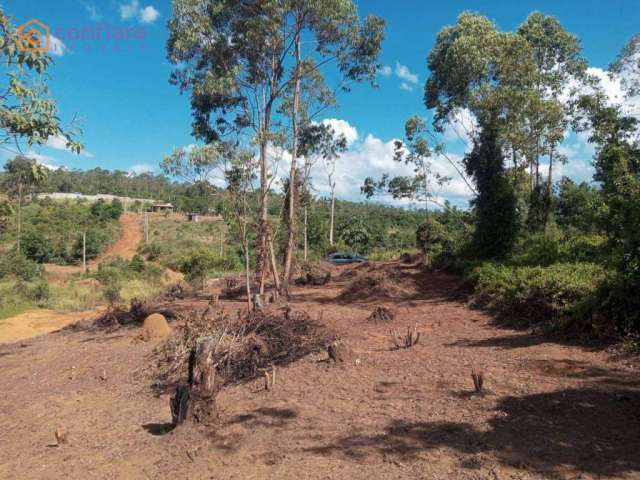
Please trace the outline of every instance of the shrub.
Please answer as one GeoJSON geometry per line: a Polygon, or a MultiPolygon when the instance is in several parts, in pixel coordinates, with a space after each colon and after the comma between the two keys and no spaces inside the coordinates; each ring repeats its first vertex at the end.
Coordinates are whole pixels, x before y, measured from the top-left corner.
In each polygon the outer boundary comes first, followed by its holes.
{"type": "Polygon", "coordinates": [[[100,200],[91,206],[91,213],[97,220],[105,222],[111,220],[116,220],[120,217],[124,210],[122,204],[118,199],[114,199],[111,203],[107,203],[103,200],[100,200]]]}
{"type": "MultiPolygon", "coordinates": [[[[109,237],[104,233],[96,229],[88,229],[86,233],[85,241],[85,249],[86,259],[89,260],[97,258],[100,253],[105,249],[109,242],[109,237]]],[[[72,247],[72,258],[77,261],[81,260],[83,255],[83,237],[81,233],[76,239],[72,247]]]]}
{"type": "Polygon", "coordinates": [[[622,274],[618,274],[611,277],[604,282],[592,298],[587,301],[582,313],[581,319],[585,327],[594,335],[601,338],[620,337],[634,337],[640,333],[640,298],[638,294],[639,289],[637,281],[622,274]]]}
{"type": "Polygon", "coordinates": [[[215,254],[210,250],[201,249],[190,254],[182,259],[180,267],[180,271],[185,274],[186,279],[190,282],[204,281],[208,275],[215,271],[226,270],[227,264],[224,257],[221,257],[215,254]]]}
{"type": "Polygon", "coordinates": [[[21,248],[22,252],[27,259],[32,260],[38,263],[48,263],[53,259],[54,255],[53,249],[49,241],[45,238],[43,234],[37,231],[32,230],[24,233],[21,238],[21,248]]]}
{"type": "Polygon", "coordinates": [[[114,305],[122,300],[119,286],[116,284],[112,284],[107,286],[103,292],[104,299],[108,302],[109,308],[113,309],[114,305]]]}
{"type": "Polygon", "coordinates": [[[548,267],[534,266],[515,267],[492,263],[486,263],[468,273],[468,279],[475,285],[475,295],[478,302],[491,307],[510,317],[513,322],[526,324],[544,322],[557,327],[579,317],[584,310],[584,302],[595,294],[601,285],[610,278],[610,272],[603,267],[592,263],[558,263],[548,267]]]}
{"type": "Polygon", "coordinates": [[[17,294],[22,294],[26,298],[30,300],[35,301],[39,306],[43,306],[44,302],[46,302],[50,297],[50,290],[48,282],[44,279],[40,279],[34,283],[20,285],[16,285],[17,294]]]}
{"type": "Polygon", "coordinates": [[[132,259],[130,263],[130,268],[136,272],[141,273],[145,271],[146,270],[146,266],[145,262],[142,257],[136,254],[132,259]]]}
{"type": "Polygon", "coordinates": [[[121,257],[115,257],[99,264],[96,272],[91,275],[105,285],[111,285],[116,283],[123,279],[130,277],[131,273],[129,267],[129,262],[121,257]]]}
{"type": "Polygon", "coordinates": [[[162,246],[160,244],[152,242],[143,246],[139,249],[140,254],[144,256],[148,261],[155,261],[159,260],[163,252],[162,246]]]}
{"type": "Polygon", "coordinates": [[[120,284],[125,281],[132,280],[149,280],[153,282],[159,282],[162,273],[162,269],[155,265],[147,263],[139,256],[135,256],[130,262],[120,257],[115,257],[99,264],[97,271],[91,275],[106,286],[120,284]]]}
{"type": "Polygon", "coordinates": [[[0,278],[10,276],[14,276],[25,281],[30,281],[42,276],[43,270],[42,266],[28,259],[24,255],[14,250],[7,253],[0,255],[0,278]]]}

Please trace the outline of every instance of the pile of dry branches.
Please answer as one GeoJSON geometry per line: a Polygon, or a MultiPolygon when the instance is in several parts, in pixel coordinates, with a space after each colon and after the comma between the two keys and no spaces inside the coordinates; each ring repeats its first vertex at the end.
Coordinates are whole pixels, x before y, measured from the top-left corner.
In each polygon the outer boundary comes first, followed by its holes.
{"type": "Polygon", "coordinates": [[[161,384],[168,385],[183,381],[187,371],[188,359],[191,351],[203,338],[212,339],[214,346],[214,363],[217,373],[225,384],[257,377],[261,370],[273,364],[285,364],[298,359],[310,353],[323,350],[330,341],[330,337],[325,329],[310,319],[306,313],[292,310],[289,306],[268,308],[247,314],[238,314],[233,318],[217,307],[209,305],[205,311],[182,314],[177,323],[182,324],[165,343],[157,347],[157,377],[161,384]]]}
{"type": "Polygon", "coordinates": [[[375,271],[361,273],[349,283],[345,287],[338,298],[342,301],[350,301],[365,300],[371,298],[395,298],[404,296],[408,293],[399,283],[390,272],[383,270],[373,270],[375,271]]]}
{"type": "Polygon", "coordinates": [[[327,284],[331,279],[331,273],[327,270],[319,266],[319,265],[308,262],[304,262],[299,267],[299,274],[295,281],[297,285],[321,286],[327,284]]]}

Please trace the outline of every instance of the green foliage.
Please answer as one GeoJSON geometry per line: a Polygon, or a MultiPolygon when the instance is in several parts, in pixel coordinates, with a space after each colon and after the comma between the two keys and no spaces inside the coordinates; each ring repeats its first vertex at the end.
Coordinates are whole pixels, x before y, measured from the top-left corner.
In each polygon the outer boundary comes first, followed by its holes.
{"type": "Polygon", "coordinates": [[[367,253],[371,247],[372,239],[371,233],[361,218],[353,217],[343,222],[338,224],[337,231],[339,238],[356,253],[367,253]]]}
{"type": "Polygon", "coordinates": [[[24,255],[14,250],[8,252],[0,255],[0,280],[9,277],[14,277],[26,281],[36,280],[42,276],[43,270],[41,266],[25,257],[24,255]]]}
{"type": "Polygon", "coordinates": [[[84,242],[82,234],[76,236],[76,239],[71,249],[71,260],[74,262],[78,262],[82,260],[83,252],[83,243],[84,243],[86,260],[91,260],[97,258],[102,251],[104,251],[112,239],[112,235],[109,235],[109,232],[96,228],[91,228],[86,231],[84,242]]]}
{"type": "Polygon", "coordinates": [[[222,265],[217,271],[238,271],[241,267],[241,256],[237,253],[239,246],[227,232],[227,227],[224,222],[218,221],[197,223],[151,218],[150,223],[150,243],[139,247],[139,253],[149,261],[157,262],[163,266],[178,271],[182,271],[184,259],[200,252],[216,252],[217,257],[223,259],[222,265]]]}
{"type": "Polygon", "coordinates": [[[118,220],[123,212],[124,210],[122,204],[118,199],[114,199],[112,202],[108,203],[101,199],[100,199],[91,206],[91,215],[99,222],[107,222],[111,220],[118,220]]]}
{"type": "Polygon", "coordinates": [[[29,230],[22,235],[21,240],[21,250],[25,257],[38,263],[49,263],[54,259],[55,253],[51,245],[44,236],[42,232],[34,230],[29,230]]]}
{"type": "Polygon", "coordinates": [[[204,282],[206,278],[213,274],[218,274],[229,271],[238,271],[243,267],[238,256],[222,257],[210,250],[201,249],[186,256],[181,259],[180,271],[185,274],[186,279],[191,282],[204,282]]]}
{"type": "Polygon", "coordinates": [[[8,192],[11,197],[17,198],[20,203],[25,195],[32,192],[34,188],[43,184],[48,176],[48,170],[43,166],[37,163],[34,159],[19,155],[4,165],[5,175],[2,182],[3,189],[8,192]]]}
{"type": "Polygon", "coordinates": [[[227,146],[221,143],[213,143],[203,146],[195,146],[188,150],[184,148],[177,148],[169,155],[164,158],[159,167],[168,175],[181,178],[189,184],[206,188],[216,171],[222,172],[226,158],[229,153],[227,146]]]}
{"type": "Polygon", "coordinates": [[[119,285],[128,280],[138,280],[142,279],[152,282],[159,283],[161,279],[162,270],[157,266],[153,264],[144,262],[142,258],[138,256],[134,256],[133,260],[129,261],[120,257],[111,258],[106,261],[99,264],[97,270],[88,274],[107,286],[119,285]]]}
{"type": "Polygon", "coordinates": [[[584,232],[594,232],[601,231],[607,216],[608,210],[601,192],[597,189],[584,182],[577,184],[567,177],[563,177],[560,182],[555,211],[558,224],[565,228],[574,228],[584,232]]]}
{"type": "MultiPolygon", "coordinates": [[[[122,210],[120,202],[107,203],[101,202],[92,205],[85,202],[70,201],[62,202],[54,202],[43,200],[34,202],[22,207],[22,221],[21,250],[26,257],[40,263],[73,264],[82,260],[82,230],[86,231],[87,259],[93,259],[103,252],[105,248],[115,240],[119,234],[119,226],[117,220],[122,210]]],[[[0,243],[10,244],[16,240],[16,228],[9,228],[4,235],[0,237],[0,243]]],[[[14,214],[9,220],[9,224],[17,221],[14,214]]]]}
{"type": "Polygon", "coordinates": [[[473,149],[465,158],[465,166],[468,174],[474,178],[479,194],[474,198],[473,203],[476,215],[476,228],[473,241],[477,256],[481,258],[503,258],[508,255],[511,250],[518,230],[516,206],[516,197],[511,184],[505,175],[503,154],[498,139],[497,121],[495,115],[491,114],[489,118],[481,118],[481,132],[479,137],[474,143],[473,149]]]}
{"type": "Polygon", "coordinates": [[[121,290],[119,284],[115,283],[112,283],[105,288],[103,292],[103,296],[105,300],[111,309],[114,305],[122,301],[120,290],[121,290]]]}
{"type": "Polygon", "coordinates": [[[439,221],[429,216],[418,228],[416,232],[416,244],[425,255],[426,263],[429,264],[433,259],[438,257],[443,254],[447,256],[451,254],[452,247],[450,242],[450,238],[446,229],[439,221]]]}
{"type": "Polygon", "coordinates": [[[467,277],[475,287],[475,295],[478,301],[499,311],[512,323],[545,323],[555,328],[567,325],[582,315],[585,300],[594,296],[600,285],[611,277],[611,273],[601,266],[593,263],[557,263],[547,267],[512,267],[495,263],[486,263],[469,273],[467,277]]]}
{"type": "Polygon", "coordinates": [[[136,272],[141,273],[145,271],[147,267],[146,263],[142,257],[136,254],[131,260],[130,263],[130,268],[136,272]]]}
{"type": "Polygon", "coordinates": [[[0,106],[0,144],[24,141],[29,145],[46,143],[49,137],[61,136],[66,139],[66,145],[69,150],[79,153],[83,146],[72,138],[72,133],[63,131],[54,100],[50,98],[47,83],[47,71],[52,62],[49,52],[31,50],[21,51],[18,46],[21,40],[12,22],[5,12],[3,7],[0,7],[0,62],[4,65],[3,72],[6,83],[2,85],[2,102],[0,106]]]}

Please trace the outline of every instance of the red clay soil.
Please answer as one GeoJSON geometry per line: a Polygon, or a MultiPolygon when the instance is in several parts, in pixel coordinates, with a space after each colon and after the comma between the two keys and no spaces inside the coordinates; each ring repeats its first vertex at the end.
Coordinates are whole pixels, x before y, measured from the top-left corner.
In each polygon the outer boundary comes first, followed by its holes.
{"type": "MultiPolygon", "coordinates": [[[[313,354],[278,370],[276,390],[265,393],[262,380],[227,387],[219,394],[220,425],[205,430],[185,425],[171,431],[168,393],[154,394],[151,371],[153,345],[137,341],[138,327],[115,330],[68,329],[17,344],[0,346],[0,478],[265,479],[553,479],[640,478],[640,379],[632,364],[612,360],[606,352],[551,342],[543,337],[495,327],[489,315],[469,309],[462,299],[450,296],[456,289],[456,280],[445,275],[425,273],[405,265],[404,298],[379,300],[371,298],[348,304],[338,298],[346,283],[295,289],[292,304],[325,324],[352,348],[354,360],[341,365],[326,363],[326,353],[313,354]],[[392,350],[388,330],[417,325],[422,334],[419,344],[409,349],[392,350]],[[372,310],[379,305],[393,309],[396,318],[384,324],[367,320],[372,310]],[[471,369],[483,372],[486,392],[474,395],[471,369]],[[54,433],[58,426],[68,433],[68,443],[56,447],[54,433]]],[[[242,303],[224,301],[231,312],[242,303]]]]}

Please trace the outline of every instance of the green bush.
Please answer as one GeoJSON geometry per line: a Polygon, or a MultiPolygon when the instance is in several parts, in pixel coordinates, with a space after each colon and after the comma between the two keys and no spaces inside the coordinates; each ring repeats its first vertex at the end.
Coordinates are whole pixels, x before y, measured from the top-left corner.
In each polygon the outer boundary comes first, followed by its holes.
{"type": "Polygon", "coordinates": [[[118,257],[112,258],[99,264],[97,271],[91,274],[95,278],[106,286],[119,285],[124,281],[135,280],[147,280],[153,283],[159,282],[162,273],[162,269],[155,265],[147,263],[139,256],[135,256],[131,261],[118,257]]]}
{"type": "Polygon", "coordinates": [[[31,230],[24,233],[21,238],[21,248],[22,252],[27,259],[32,260],[38,263],[46,263],[51,262],[54,257],[54,252],[50,242],[46,239],[42,233],[34,230],[31,230]]]}
{"type": "Polygon", "coordinates": [[[493,263],[486,263],[470,271],[467,276],[474,286],[476,299],[479,303],[495,309],[510,318],[513,323],[525,324],[534,323],[546,323],[555,327],[565,325],[583,315],[586,301],[596,293],[601,285],[611,277],[610,272],[600,265],[589,263],[559,263],[547,267],[511,266],[493,263]]]}
{"type": "Polygon", "coordinates": [[[141,246],[138,251],[149,261],[156,261],[160,259],[163,254],[163,249],[161,245],[153,242],[148,244],[141,246]]]}
{"type": "Polygon", "coordinates": [[[50,298],[50,290],[49,283],[44,279],[40,279],[33,283],[16,284],[16,294],[20,294],[29,300],[36,302],[39,306],[43,306],[46,301],[50,298]]]}
{"type": "MultiPolygon", "coordinates": [[[[87,229],[85,239],[86,259],[89,260],[97,258],[102,251],[107,247],[110,239],[107,234],[97,229],[87,229]]],[[[76,261],[81,261],[83,254],[83,237],[81,233],[77,237],[72,249],[72,258],[76,261]]]]}
{"type": "Polygon", "coordinates": [[[110,220],[118,220],[124,210],[122,204],[119,200],[115,199],[110,203],[108,203],[103,200],[100,200],[91,206],[91,214],[99,221],[103,222],[107,222],[110,220]]]}
{"type": "Polygon", "coordinates": [[[130,268],[132,269],[136,272],[141,273],[145,271],[146,269],[146,265],[144,259],[140,256],[136,254],[132,259],[130,263],[130,268]]]}
{"type": "Polygon", "coordinates": [[[220,257],[210,250],[203,249],[194,252],[182,258],[180,267],[180,271],[185,274],[186,279],[191,282],[204,281],[211,273],[232,270],[237,270],[239,266],[237,257],[220,257]]]}
{"type": "Polygon", "coordinates": [[[640,287],[637,281],[625,275],[617,274],[604,281],[599,289],[586,304],[583,310],[581,319],[586,328],[595,336],[600,338],[623,337],[631,338],[637,337],[640,332],[640,298],[638,294],[640,287]]]}
{"type": "Polygon", "coordinates": [[[18,252],[14,250],[7,253],[0,255],[0,279],[5,277],[12,276],[16,277],[25,281],[30,281],[41,277],[43,273],[43,268],[39,265],[18,252]]]}

